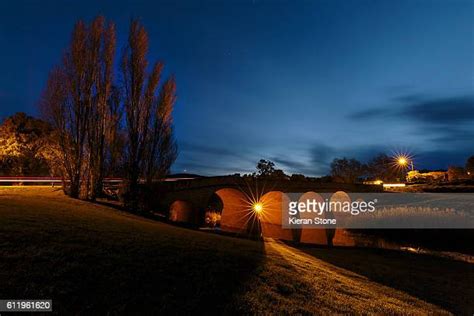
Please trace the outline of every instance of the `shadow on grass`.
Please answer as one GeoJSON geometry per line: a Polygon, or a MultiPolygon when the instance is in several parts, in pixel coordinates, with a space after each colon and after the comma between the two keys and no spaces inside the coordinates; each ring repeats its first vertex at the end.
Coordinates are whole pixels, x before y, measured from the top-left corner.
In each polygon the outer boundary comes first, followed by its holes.
{"type": "Polygon", "coordinates": [[[331,264],[358,274],[378,283],[404,292],[445,309],[456,314],[472,314],[474,310],[474,265],[464,262],[435,257],[427,255],[413,254],[395,250],[349,247],[336,247],[331,249],[327,248],[306,246],[290,245],[308,254],[331,264]]]}
{"type": "Polygon", "coordinates": [[[259,242],[213,235],[154,222],[136,220],[113,213],[87,210],[89,204],[70,200],[61,200],[73,204],[51,207],[47,199],[43,202],[33,199],[20,199],[11,202],[16,208],[6,206],[0,210],[0,239],[2,243],[0,250],[0,298],[23,298],[53,299],[53,314],[161,314],[231,313],[239,309],[240,302],[235,299],[241,293],[243,286],[262,264],[264,257],[263,243],[259,242]]]}

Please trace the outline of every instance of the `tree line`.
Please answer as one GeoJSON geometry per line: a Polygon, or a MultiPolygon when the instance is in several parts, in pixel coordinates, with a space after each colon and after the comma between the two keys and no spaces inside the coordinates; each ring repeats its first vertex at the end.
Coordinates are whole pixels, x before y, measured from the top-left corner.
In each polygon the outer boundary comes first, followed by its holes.
{"type": "MultiPolygon", "coordinates": [[[[363,179],[380,180],[385,182],[398,181],[405,181],[408,169],[399,167],[394,159],[394,158],[382,153],[377,155],[368,162],[367,163],[363,163],[353,158],[335,158],[330,165],[332,180],[336,182],[350,183],[354,183],[363,179]]],[[[469,179],[474,177],[474,156],[470,156],[466,162],[465,167],[454,166],[450,166],[446,174],[448,181],[464,180],[469,179]]]]}
{"type": "Polygon", "coordinates": [[[381,153],[373,157],[368,163],[363,163],[356,159],[352,158],[336,158],[330,163],[331,176],[335,182],[351,183],[355,183],[361,178],[375,179],[385,181],[392,181],[403,178],[404,171],[394,166],[394,158],[382,153],[381,153]]]}
{"type": "Polygon", "coordinates": [[[51,70],[47,83],[39,103],[42,114],[54,130],[58,155],[56,159],[61,173],[66,183],[66,193],[75,198],[81,197],[93,200],[101,194],[103,179],[108,174],[112,174],[118,169],[122,170],[125,181],[126,203],[133,208],[137,202],[138,188],[141,180],[151,183],[154,179],[166,176],[177,156],[177,146],[173,134],[173,120],[172,113],[176,99],[176,84],[173,76],[161,82],[163,66],[161,62],[150,63],[147,56],[149,45],[148,35],[143,25],[137,20],[131,21],[127,41],[117,67],[115,63],[116,45],[115,24],[102,17],[98,17],[89,23],[80,20],[75,24],[70,41],[60,63],[51,70]]]}
{"type": "MultiPolygon", "coordinates": [[[[466,162],[464,167],[454,166],[450,166],[447,171],[438,171],[420,170],[409,171],[406,167],[398,165],[396,158],[387,155],[383,153],[379,153],[366,163],[361,162],[353,158],[334,158],[330,165],[330,174],[319,178],[309,177],[302,174],[295,174],[289,175],[285,174],[283,170],[277,169],[274,162],[266,159],[260,159],[257,163],[255,172],[243,176],[271,180],[310,181],[328,182],[355,183],[362,182],[368,180],[374,180],[386,182],[402,181],[415,182],[429,182],[446,181],[453,182],[474,179],[474,156],[469,157],[466,162]]],[[[233,176],[240,176],[240,173],[233,176]]]]}

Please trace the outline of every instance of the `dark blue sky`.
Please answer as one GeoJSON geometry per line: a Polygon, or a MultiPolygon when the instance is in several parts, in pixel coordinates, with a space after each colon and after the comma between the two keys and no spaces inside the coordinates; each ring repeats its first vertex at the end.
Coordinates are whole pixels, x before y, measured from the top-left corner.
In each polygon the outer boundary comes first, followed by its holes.
{"type": "Polygon", "coordinates": [[[167,74],[174,73],[178,83],[178,100],[175,112],[176,133],[181,151],[173,171],[207,174],[217,174],[252,171],[259,158],[272,159],[287,173],[327,174],[329,162],[335,157],[355,157],[363,160],[378,152],[409,151],[415,155],[416,168],[445,168],[451,164],[462,165],[474,149],[474,1],[274,1],[237,1],[109,1],[105,2],[69,1],[3,1],[0,5],[0,116],[5,117],[19,111],[37,115],[36,104],[52,66],[59,61],[75,21],[80,18],[88,20],[101,13],[117,24],[119,46],[123,44],[131,17],[140,17],[150,35],[150,60],[164,60],[167,74]]]}

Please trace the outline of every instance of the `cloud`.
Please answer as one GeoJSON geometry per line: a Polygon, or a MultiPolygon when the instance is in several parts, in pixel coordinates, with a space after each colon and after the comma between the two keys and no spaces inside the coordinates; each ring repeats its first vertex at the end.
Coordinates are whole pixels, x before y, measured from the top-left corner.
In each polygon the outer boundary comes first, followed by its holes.
{"type": "Polygon", "coordinates": [[[217,147],[206,145],[198,144],[194,144],[186,142],[181,142],[180,141],[179,146],[180,151],[192,153],[205,154],[209,155],[228,156],[235,156],[237,152],[221,147],[217,147]]]}
{"type": "Polygon", "coordinates": [[[247,173],[247,170],[239,169],[240,165],[236,165],[235,164],[236,168],[232,168],[231,166],[225,165],[224,166],[217,164],[210,164],[202,163],[198,161],[193,161],[188,160],[184,161],[179,161],[174,164],[172,168],[172,173],[179,173],[184,172],[197,174],[207,176],[221,175],[239,173],[247,173]]]}
{"type": "Polygon", "coordinates": [[[421,101],[425,99],[425,96],[424,96],[420,94],[402,94],[404,95],[399,95],[393,98],[392,97],[393,101],[404,103],[416,103],[421,101]]]}
{"type": "Polygon", "coordinates": [[[277,157],[271,157],[270,160],[275,162],[277,164],[283,165],[291,169],[300,169],[305,168],[308,166],[306,164],[298,161],[292,160],[287,158],[277,157]]]}
{"type": "Polygon", "coordinates": [[[421,152],[416,154],[415,159],[415,168],[438,169],[446,169],[450,166],[459,166],[463,167],[470,156],[474,155],[474,148],[471,148],[471,150],[464,150],[460,149],[448,150],[443,149],[435,150],[430,150],[421,152]]]}
{"type": "Polygon", "coordinates": [[[311,166],[305,168],[312,171],[309,174],[322,176],[330,174],[330,165],[334,158],[354,158],[363,162],[367,162],[379,153],[385,153],[390,154],[388,147],[383,144],[376,144],[360,146],[354,146],[342,148],[331,146],[321,142],[319,142],[312,145],[310,149],[311,162],[311,166]]]}
{"type": "Polygon", "coordinates": [[[386,109],[380,108],[372,108],[366,110],[360,111],[353,113],[348,116],[350,119],[359,120],[367,120],[380,118],[384,116],[390,115],[390,111],[386,109]]]}
{"type": "Polygon", "coordinates": [[[348,116],[350,119],[359,120],[367,120],[384,118],[389,117],[395,119],[409,120],[428,125],[442,125],[447,126],[461,124],[469,122],[474,122],[474,97],[470,96],[465,96],[446,98],[440,98],[424,99],[418,95],[404,95],[393,99],[403,105],[388,105],[384,108],[374,108],[353,113],[348,116]]]}
{"type": "Polygon", "coordinates": [[[177,161],[173,167],[173,172],[182,172],[186,169],[186,172],[197,173],[204,175],[231,174],[238,172],[243,173],[253,169],[256,163],[255,154],[247,148],[243,147],[237,148],[234,146],[229,147],[225,145],[220,146],[185,142],[179,142],[178,147],[180,154],[177,161]]]}
{"type": "Polygon", "coordinates": [[[321,142],[316,142],[318,143],[314,143],[310,149],[311,163],[314,169],[314,172],[318,175],[327,175],[330,170],[330,164],[337,154],[338,150],[333,147],[321,142]]]}
{"type": "Polygon", "coordinates": [[[474,98],[470,97],[459,97],[455,98],[447,98],[422,101],[411,103],[405,106],[400,111],[394,113],[400,117],[413,120],[421,123],[443,125],[450,125],[470,122],[474,122],[474,98]]]}
{"type": "MultiPolygon", "coordinates": [[[[462,96],[447,98],[429,98],[416,94],[407,94],[392,97],[385,107],[374,108],[352,113],[349,117],[356,121],[361,122],[379,119],[387,125],[391,124],[400,125],[410,128],[404,132],[417,140],[412,146],[417,146],[417,149],[412,151],[416,156],[416,168],[445,168],[451,164],[463,164],[473,149],[474,129],[474,107],[474,96],[462,96]]],[[[392,154],[394,144],[376,143],[355,146],[347,145],[345,146],[320,141],[306,144],[301,149],[293,144],[283,154],[246,143],[223,143],[211,144],[180,142],[179,147],[181,153],[174,169],[178,171],[186,170],[192,172],[210,175],[252,172],[258,159],[263,158],[269,159],[275,162],[278,168],[282,169],[287,173],[301,173],[312,176],[322,176],[330,173],[330,164],[334,158],[355,158],[363,162],[367,162],[376,155],[380,153],[392,154]]]]}
{"type": "Polygon", "coordinates": [[[307,175],[313,175],[317,174],[316,171],[317,168],[314,168],[313,166],[303,162],[294,160],[290,158],[286,157],[271,157],[270,160],[276,163],[276,168],[280,169],[281,168],[285,170],[285,172],[293,174],[296,173],[301,173],[307,175]]]}
{"type": "Polygon", "coordinates": [[[428,134],[432,135],[429,139],[434,143],[442,143],[454,145],[458,147],[465,145],[470,149],[474,148],[473,144],[474,142],[474,130],[470,130],[465,128],[454,126],[448,126],[441,128],[435,126],[433,127],[428,127],[421,132],[420,133],[424,135],[428,134]]]}
{"type": "Polygon", "coordinates": [[[350,114],[348,118],[362,122],[373,120],[382,120],[388,124],[394,124],[411,122],[409,133],[417,136],[432,148],[441,148],[444,150],[469,150],[473,148],[474,130],[474,96],[463,96],[439,98],[427,98],[420,95],[411,94],[409,95],[402,95],[392,99],[395,104],[381,108],[374,108],[350,114]]]}

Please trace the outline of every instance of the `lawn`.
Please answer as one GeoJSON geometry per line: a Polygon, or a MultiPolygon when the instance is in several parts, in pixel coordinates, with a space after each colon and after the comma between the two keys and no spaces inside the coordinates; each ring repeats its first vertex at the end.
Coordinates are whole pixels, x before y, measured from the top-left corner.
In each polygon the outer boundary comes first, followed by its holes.
{"type": "Polygon", "coordinates": [[[295,248],[274,240],[259,242],[216,235],[173,226],[138,217],[104,206],[67,198],[58,189],[23,187],[0,187],[0,298],[21,299],[53,299],[53,312],[61,314],[157,314],[236,313],[255,314],[371,313],[472,313],[474,309],[469,299],[473,297],[473,270],[470,264],[432,257],[388,251],[364,249],[295,248]]]}

